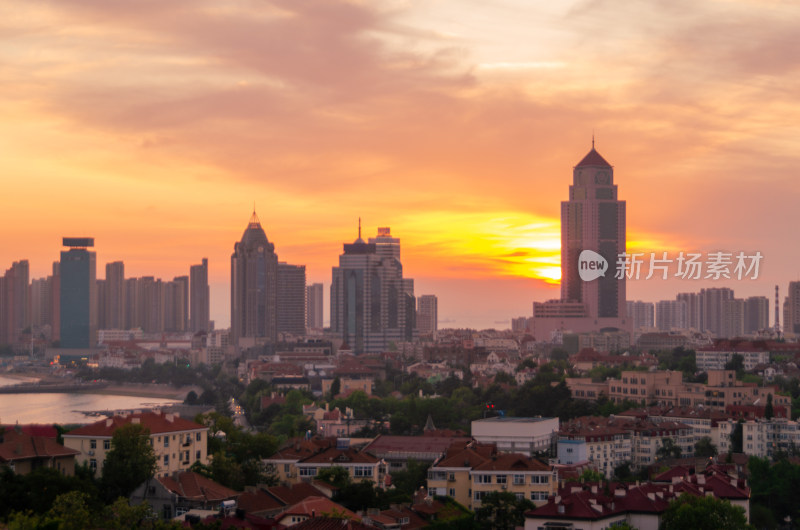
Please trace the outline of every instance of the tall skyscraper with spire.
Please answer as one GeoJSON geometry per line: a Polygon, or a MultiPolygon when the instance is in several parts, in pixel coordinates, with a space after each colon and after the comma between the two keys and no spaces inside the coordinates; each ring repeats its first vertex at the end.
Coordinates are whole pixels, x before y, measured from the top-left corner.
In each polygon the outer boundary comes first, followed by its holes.
{"type": "Polygon", "coordinates": [[[378,236],[366,242],[361,238],[361,227],[359,219],[359,236],[352,244],[344,244],[344,251],[339,258],[339,266],[332,269],[331,301],[331,330],[340,336],[347,345],[356,353],[384,351],[391,342],[413,340],[415,332],[415,301],[413,287],[413,280],[404,278],[400,255],[400,241],[392,236],[389,227],[378,228],[378,236]]]}
{"type": "Polygon", "coordinates": [[[569,200],[561,203],[561,299],[540,303],[534,303],[534,330],[537,340],[548,340],[554,331],[584,332],[610,328],[630,330],[627,314],[625,277],[619,279],[615,277],[618,256],[626,251],[626,202],[618,199],[618,191],[614,179],[614,169],[596,150],[592,138],[592,148],[573,169],[573,182],[569,189],[569,200]],[[607,263],[606,274],[589,280],[581,279],[579,259],[583,251],[591,251],[601,256],[607,263]]]}
{"type": "Polygon", "coordinates": [[[258,344],[275,342],[277,338],[277,305],[278,257],[274,250],[274,245],[268,241],[267,237],[254,210],[247,227],[240,241],[235,244],[231,260],[231,338],[234,344],[244,347],[258,344]]]}

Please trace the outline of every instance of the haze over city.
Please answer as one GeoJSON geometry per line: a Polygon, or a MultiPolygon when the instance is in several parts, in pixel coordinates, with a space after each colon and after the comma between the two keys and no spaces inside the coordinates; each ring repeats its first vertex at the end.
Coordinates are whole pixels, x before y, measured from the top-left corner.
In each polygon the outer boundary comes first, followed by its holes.
{"type": "Polygon", "coordinates": [[[95,237],[99,271],[109,261],[124,260],[127,275],[172,278],[208,256],[213,318],[221,328],[229,323],[230,255],[254,207],[281,261],[306,265],[308,283],[324,282],[327,290],[342,244],[354,241],[360,216],[366,237],[387,225],[401,242],[404,273],[415,280],[415,293],[438,295],[440,326],[507,327],[511,317],[531,314],[531,302],[559,297],[560,203],[567,199],[573,167],[595,145],[613,166],[620,199],[627,201],[628,251],[760,252],[764,256],[758,281],[628,281],[628,299],[656,300],[709,286],[732,287],[738,296],[771,296],[774,285],[798,279],[797,256],[787,245],[787,228],[796,224],[799,189],[795,181],[799,75],[795,58],[797,5],[752,2],[656,3],[473,1],[312,2],[103,2],[83,1],[0,3],[0,109],[4,184],[0,263],[30,259],[32,278],[45,276],[58,256],[62,235],[95,237]]]}

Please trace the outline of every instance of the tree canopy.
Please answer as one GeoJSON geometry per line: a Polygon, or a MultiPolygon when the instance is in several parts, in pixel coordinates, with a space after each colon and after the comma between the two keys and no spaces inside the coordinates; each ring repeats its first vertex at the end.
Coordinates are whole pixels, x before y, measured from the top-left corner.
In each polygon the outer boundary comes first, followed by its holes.
{"type": "Polygon", "coordinates": [[[155,475],[158,469],[158,463],[156,454],[150,443],[149,429],[140,424],[128,423],[117,428],[112,435],[111,448],[106,455],[102,473],[102,485],[108,501],[120,496],[129,497],[136,487],[155,475]]]}

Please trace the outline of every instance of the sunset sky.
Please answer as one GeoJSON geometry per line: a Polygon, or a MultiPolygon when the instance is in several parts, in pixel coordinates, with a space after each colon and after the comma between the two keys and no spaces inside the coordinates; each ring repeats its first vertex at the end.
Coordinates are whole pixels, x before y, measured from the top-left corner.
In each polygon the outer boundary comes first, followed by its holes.
{"type": "Polygon", "coordinates": [[[598,150],[614,167],[620,198],[627,201],[628,248],[658,251],[759,251],[764,255],[758,281],[698,282],[686,280],[629,282],[628,299],[657,300],[710,285],[734,287],[737,296],[773,295],[774,285],[800,279],[797,229],[800,219],[800,61],[800,4],[786,1],[606,0],[571,1],[495,0],[31,0],[23,2],[0,0],[0,170],[2,175],[0,273],[18,259],[30,259],[32,278],[45,276],[60,253],[62,236],[94,236],[101,279],[106,261],[124,260],[128,277],[150,275],[171,279],[208,256],[212,286],[212,317],[220,328],[229,325],[230,255],[254,208],[281,261],[306,265],[308,282],[324,282],[327,289],[343,243],[355,240],[360,216],[366,237],[387,225],[401,241],[405,276],[416,279],[416,294],[438,294],[440,326],[507,327],[511,317],[531,314],[531,301],[558,297],[560,202],[567,198],[572,168],[590,149],[593,132],[598,150]]]}

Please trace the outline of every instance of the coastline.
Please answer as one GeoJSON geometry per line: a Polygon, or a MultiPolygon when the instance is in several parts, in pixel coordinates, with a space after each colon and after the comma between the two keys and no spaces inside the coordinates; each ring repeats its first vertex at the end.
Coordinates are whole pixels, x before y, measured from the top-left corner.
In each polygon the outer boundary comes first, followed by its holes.
{"type": "MultiPolygon", "coordinates": [[[[186,386],[177,388],[170,385],[158,384],[109,382],[100,388],[93,388],[89,386],[84,389],[73,390],[72,392],[82,394],[111,395],[152,398],[168,399],[184,401],[190,391],[195,391],[198,395],[202,393],[202,388],[195,386],[186,386]]],[[[62,377],[34,372],[5,372],[0,374],[3,378],[16,380],[20,384],[28,383],[55,384],[69,384],[75,381],[70,377],[62,377]]]]}
{"type": "Polygon", "coordinates": [[[176,388],[168,385],[138,384],[132,383],[127,384],[119,383],[111,383],[101,389],[93,389],[89,388],[78,392],[84,394],[111,395],[145,397],[180,400],[178,401],[184,401],[188,393],[193,390],[199,395],[202,391],[201,389],[198,393],[198,388],[193,386],[176,388]]]}

